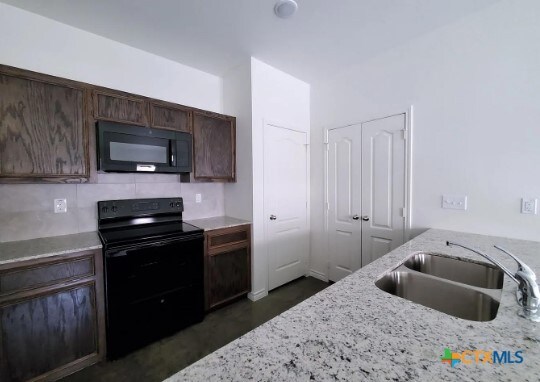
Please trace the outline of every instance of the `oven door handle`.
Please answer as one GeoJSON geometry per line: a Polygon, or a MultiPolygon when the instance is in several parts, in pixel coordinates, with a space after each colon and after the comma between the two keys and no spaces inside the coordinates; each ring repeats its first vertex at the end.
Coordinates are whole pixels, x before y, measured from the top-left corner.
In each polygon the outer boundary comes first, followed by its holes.
{"type": "Polygon", "coordinates": [[[170,156],[170,166],[175,167],[176,167],[177,159],[176,141],[172,140],[169,140],[170,156]]]}
{"type": "Polygon", "coordinates": [[[108,258],[114,258],[123,257],[128,255],[128,251],[140,249],[150,247],[160,247],[176,243],[181,243],[190,240],[203,240],[205,236],[199,235],[191,235],[185,237],[179,238],[175,238],[171,240],[165,241],[159,241],[147,243],[132,244],[125,246],[114,247],[109,249],[105,250],[105,256],[108,258]]]}

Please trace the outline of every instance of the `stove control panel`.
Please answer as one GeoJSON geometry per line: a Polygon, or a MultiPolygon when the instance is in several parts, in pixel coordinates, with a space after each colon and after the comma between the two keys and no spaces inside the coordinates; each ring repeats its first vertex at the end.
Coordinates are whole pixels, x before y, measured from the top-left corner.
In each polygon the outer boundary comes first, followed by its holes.
{"type": "Polygon", "coordinates": [[[179,197],[176,198],[135,199],[101,201],[98,202],[98,220],[113,218],[127,217],[133,217],[162,214],[167,213],[183,213],[183,199],[179,197]]]}

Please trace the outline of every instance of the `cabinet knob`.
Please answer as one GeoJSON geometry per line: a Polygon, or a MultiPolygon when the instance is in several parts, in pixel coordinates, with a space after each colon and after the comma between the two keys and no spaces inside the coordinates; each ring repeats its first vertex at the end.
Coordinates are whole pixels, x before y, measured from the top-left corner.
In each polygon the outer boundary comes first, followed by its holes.
{"type": "Polygon", "coordinates": [[[270,215],[270,220],[275,220],[278,218],[274,215],[270,215]]]}
{"type": "Polygon", "coordinates": [[[354,220],[359,220],[359,216],[357,215],[355,215],[351,218],[354,220]]]}
{"type": "Polygon", "coordinates": [[[370,221],[369,216],[362,216],[362,220],[365,221],[369,221],[369,219],[370,221]]]}

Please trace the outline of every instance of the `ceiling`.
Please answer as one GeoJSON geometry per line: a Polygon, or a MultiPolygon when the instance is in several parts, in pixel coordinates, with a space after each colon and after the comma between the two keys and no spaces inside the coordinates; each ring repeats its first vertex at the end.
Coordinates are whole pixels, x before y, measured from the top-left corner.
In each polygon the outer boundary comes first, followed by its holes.
{"type": "Polygon", "coordinates": [[[199,69],[220,76],[249,57],[253,56],[309,83],[315,83],[347,68],[360,63],[388,49],[475,12],[501,0],[297,0],[299,11],[290,19],[279,19],[273,13],[274,0],[26,0],[0,0],[6,3],[199,69]]]}

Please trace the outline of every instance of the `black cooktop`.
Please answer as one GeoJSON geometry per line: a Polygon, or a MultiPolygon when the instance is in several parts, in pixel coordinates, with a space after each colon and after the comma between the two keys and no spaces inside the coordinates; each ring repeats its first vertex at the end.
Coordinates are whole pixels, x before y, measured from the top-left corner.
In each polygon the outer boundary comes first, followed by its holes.
{"type": "Polygon", "coordinates": [[[175,239],[197,235],[202,235],[204,230],[182,221],[183,202],[182,198],[159,198],[157,199],[137,199],[102,201],[98,202],[98,229],[101,240],[105,246],[126,244],[175,239]]]}

